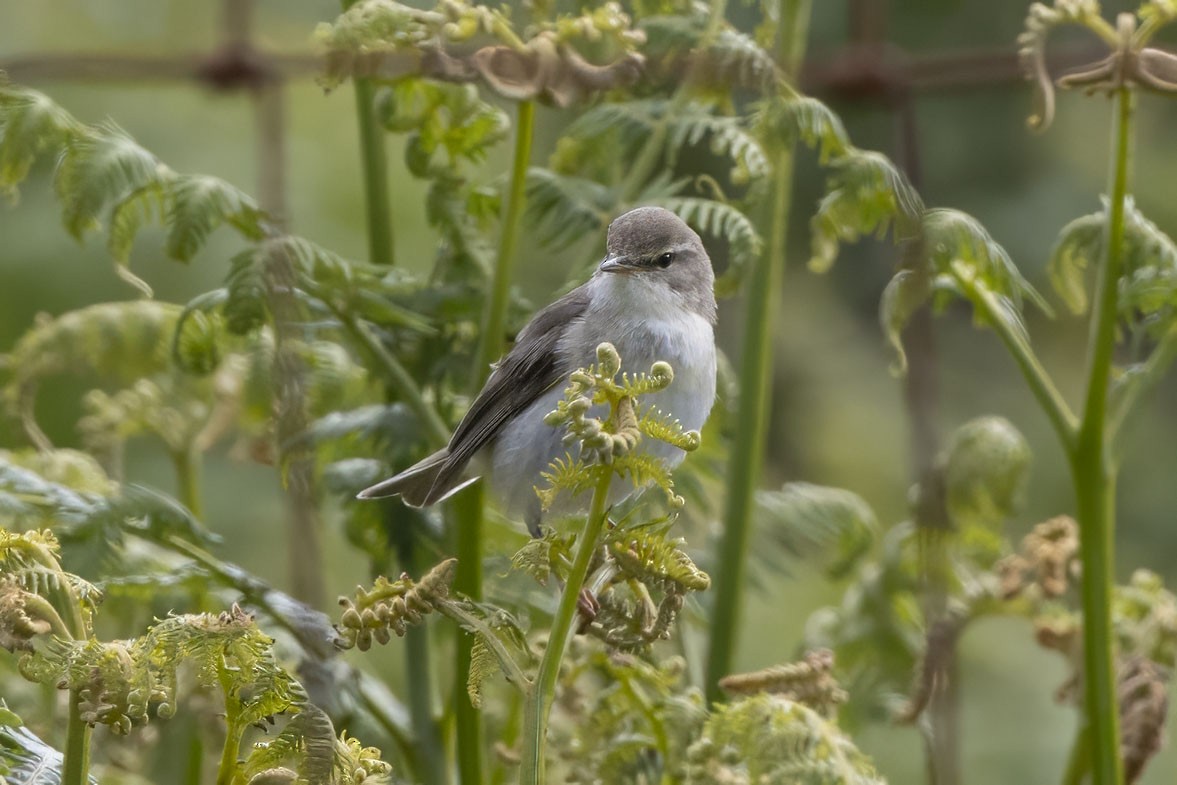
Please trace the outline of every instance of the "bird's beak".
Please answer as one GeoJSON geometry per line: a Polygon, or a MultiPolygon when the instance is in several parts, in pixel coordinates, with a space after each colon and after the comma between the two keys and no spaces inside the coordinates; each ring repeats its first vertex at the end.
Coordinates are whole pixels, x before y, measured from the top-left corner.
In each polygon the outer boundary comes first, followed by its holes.
{"type": "Polygon", "coordinates": [[[635,271],[635,266],[625,257],[609,254],[602,262],[599,266],[599,271],[609,273],[629,273],[635,271]]]}

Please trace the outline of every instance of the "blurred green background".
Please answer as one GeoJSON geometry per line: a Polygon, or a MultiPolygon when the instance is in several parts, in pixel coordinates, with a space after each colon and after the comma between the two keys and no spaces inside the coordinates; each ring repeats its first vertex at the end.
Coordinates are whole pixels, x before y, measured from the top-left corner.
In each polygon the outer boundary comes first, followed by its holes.
{"type": "MultiPolygon", "coordinates": [[[[893,247],[867,242],[844,253],[832,273],[821,278],[806,272],[807,223],[822,177],[807,152],[798,171],[789,262],[776,341],[776,379],[766,485],[796,479],[851,488],[869,500],[885,523],[903,519],[912,475],[907,416],[877,322],[877,302],[897,257],[893,247]]],[[[0,68],[9,63],[13,80],[43,90],[85,122],[115,121],[177,171],[214,173],[253,193],[257,191],[253,109],[246,96],[145,74],[141,79],[110,81],[49,76],[17,67],[35,53],[164,55],[211,50],[217,40],[220,4],[193,0],[3,0],[0,4],[0,68]]],[[[1027,85],[1010,78],[994,84],[940,89],[915,96],[916,140],[926,203],[963,209],[979,218],[1040,290],[1048,290],[1044,267],[1057,230],[1070,219],[1097,209],[1104,182],[1109,119],[1106,102],[1062,95],[1055,127],[1040,137],[1025,130],[1032,99],[1027,85]]],[[[1074,709],[1053,703],[1053,691],[1068,675],[1060,659],[1037,648],[1024,621],[987,621],[971,628],[962,644],[964,782],[1026,784],[1058,781],[1076,720],[1074,709]]],[[[134,298],[136,293],[114,275],[100,236],[77,245],[61,227],[44,161],[15,204],[0,208],[0,352],[4,352],[41,312],[56,314],[94,302],[134,298]]],[[[325,95],[309,74],[286,88],[288,217],[294,231],[354,259],[366,253],[353,97],[349,87],[325,95]]],[[[1026,434],[1036,454],[1025,512],[1009,532],[1016,539],[1036,521],[1073,509],[1065,464],[1048,428],[995,337],[973,328],[966,310],[954,309],[935,322],[941,432],[983,413],[1004,414],[1026,434]]],[[[1138,427],[1122,475],[1117,578],[1123,583],[1135,567],[1153,568],[1177,585],[1174,466],[1177,420],[1171,406],[1177,384],[1163,385],[1138,427]]],[[[228,539],[224,552],[267,579],[287,586],[285,563],[273,545],[285,532],[273,473],[217,456],[207,468],[207,520],[228,539]]],[[[1026,9],[1018,2],[908,0],[886,4],[886,40],[912,54],[983,48],[1012,52],[1026,9]]],[[[842,592],[801,568],[752,595],[737,664],[753,669],[792,657],[808,614],[842,592]]],[[[1146,95],[1140,100],[1135,192],[1138,204],[1162,229],[1177,230],[1177,159],[1173,145],[1177,106],[1146,95]]],[[[166,260],[151,233],[135,250],[132,267],[164,299],[182,302],[219,284],[235,244],[221,235],[188,267],[166,260]]],[[[315,24],[335,17],[339,4],[326,0],[271,0],[256,3],[255,38],[267,51],[307,53],[315,24]]],[[[423,189],[405,171],[398,139],[389,138],[397,262],[423,271],[432,259],[431,236],[424,222],[423,189]]],[[[1072,401],[1077,397],[1085,322],[1062,315],[1051,321],[1031,312],[1030,327],[1040,354],[1072,401]]],[[[916,730],[876,726],[857,737],[892,783],[922,782],[923,755],[916,730]]],[[[897,155],[900,132],[894,114],[876,101],[825,96],[843,116],[856,145],[897,155]]],[[[824,63],[845,44],[855,9],[844,2],[815,2],[809,49],[813,60],[824,63]]],[[[50,436],[61,445],[73,444],[82,381],[65,379],[45,392],[39,415],[50,436]]],[[[525,241],[516,280],[533,303],[544,304],[565,280],[571,260],[529,254],[525,241]]],[[[346,591],[363,562],[333,529],[326,534],[331,591],[346,591]]],[[[163,456],[146,447],[133,456],[132,478],[167,489],[174,481],[163,456]]],[[[722,304],[719,335],[723,349],[737,362],[739,299],[722,304]]],[[[565,116],[541,108],[537,123],[537,161],[548,154],[565,116]]],[[[1173,743],[1150,765],[1144,783],[1172,782],[1177,770],[1173,743]]],[[[0,425],[0,448],[23,444],[16,428],[0,425]]],[[[488,180],[499,176],[507,145],[484,169],[488,180]]]]}

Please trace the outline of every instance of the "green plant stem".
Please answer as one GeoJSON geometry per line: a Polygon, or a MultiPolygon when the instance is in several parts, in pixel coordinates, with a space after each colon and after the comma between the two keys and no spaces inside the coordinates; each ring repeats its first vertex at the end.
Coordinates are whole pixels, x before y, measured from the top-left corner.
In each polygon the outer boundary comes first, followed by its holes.
{"type": "MultiPolygon", "coordinates": [[[[775,312],[773,301],[781,289],[786,261],[787,226],[790,207],[794,156],[792,145],[778,152],[773,173],[772,196],[767,218],[769,243],[764,253],[752,261],[742,338],[739,399],[736,432],[724,518],[711,627],[705,687],[709,702],[723,698],[718,682],[731,671],[739,629],[746,572],[745,568],[755,490],[760,478],[768,428],[768,408],[772,378],[772,341],[775,334],[775,312]]],[[[792,74],[803,56],[810,6],[809,0],[787,0],[782,4],[777,39],[778,62],[792,74]]]]}
{"type": "Polygon", "coordinates": [[[1090,763],[1089,736],[1086,727],[1080,727],[1076,735],[1068,760],[1062,785],[1082,785],[1084,779],[1089,770],[1090,763]]]}
{"type": "Polygon", "coordinates": [[[607,500],[613,472],[609,467],[603,467],[595,488],[590,509],[577,549],[550,631],[547,647],[541,660],[536,679],[525,698],[522,759],[520,765],[520,785],[542,785],[545,781],[545,751],[548,719],[556,688],[562,659],[572,634],[578,599],[605,523],[607,500]]]}
{"type": "Polygon", "coordinates": [[[80,696],[78,690],[70,690],[69,695],[69,707],[62,777],[61,781],[62,785],[85,785],[89,780],[91,728],[81,719],[79,706],[80,696]]]}
{"type": "Polygon", "coordinates": [[[985,314],[987,322],[998,335],[1017,364],[1040,407],[1045,411],[1064,449],[1069,452],[1074,449],[1077,437],[1078,421],[1046,370],[1022,335],[1015,331],[1002,315],[1005,310],[991,290],[978,284],[972,271],[962,263],[953,263],[952,270],[955,280],[970,301],[985,314]]]}
{"type": "Polygon", "coordinates": [[[179,501],[198,519],[203,519],[203,508],[200,489],[201,461],[200,455],[191,444],[171,452],[171,457],[177,480],[178,494],[179,501]]]}
{"type": "Polygon", "coordinates": [[[1080,541],[1085,696],[1084,709],[1089,734],[1093,785],[1119,785],[1123,782],[1114,655],[1115,636],[1112,625],[1111,600],[1114,577],[1115,469],[1107,444],[1107,403],[1116,328],[1118,284],[1123,269],[1124,216],[1131,156],[1131,128],[1133,113],[1133,95],[1129,87],[1122,87],[1115,93],[1116,105],[1109,179],[1110,205],[1105,237],[1105,257],[1099,271],[1091,330],[1087,390],[1081,423],[1071,458],[1080,541]]]}
{"type": "MultiPolygon", "coordinates": [[[[481,337],[472,388],[480,389],[489,373],[491,365],[503,354],[506,314],[525,201],[525,188],[534,131],[535,106],[532,100],[518,102],[513,160],[497,257],[483,314],[481,337]]],[[[465,687],[470,668],[474,635],[459,635],[455,652],[453,701],[456,729],[458,769],[462,785],[482,785],[485,771],[485,742],[481,712],[472,705],[465,687]]],[[[458,563],[454,584],[457,591],[475,600],[482,598],[484,535],[483,507],[485,494],[480,483],[460,492],[451,505],[452,526],[458,563]]]]}
{"type": "MultiPolygon", "coordinates": [[[[231,718],[226,721],[226,736],[218,769],[216,785],[233,785],[237,769],[237,763],[239,755],[241,738],[245,728],[240,728],[236,722],[231,718]]],[[[231,700],[228,693],[226,693],[226,701],[231,700]]]]}
{"type": "MultiPolygon", "coordinates": [[[[459,778],[462,785],[481,785],[484,779],[485,763],[485,734],[480,710],[473,706],[466,687],[472,661],[472,652],[475,636],[460,629],[456,637],[454,656],[454,682],[452,692],[459,778]]],[[[454,552],[458,560],[454,583],[455,590],[476,601],[482,599],[483,519],[484,490],[481,483],[477,483],[457,494],[451,501],[448,509],[454,540],[454,552]]]]}
{"type": "MultiPolygon", "coordinates": [[[[355,95],[365,201],[366,224],[369,254],[369,261],[373,264],[390,266],[394,264],[393,226],[388,181],[388,165],[383,133],[375,113],[375,87],[369,78],[355,77],[353,81],[355,95]]],[[[356,0],[344,0],[341,4],[344,11],[355,4],[356,0]]]]}

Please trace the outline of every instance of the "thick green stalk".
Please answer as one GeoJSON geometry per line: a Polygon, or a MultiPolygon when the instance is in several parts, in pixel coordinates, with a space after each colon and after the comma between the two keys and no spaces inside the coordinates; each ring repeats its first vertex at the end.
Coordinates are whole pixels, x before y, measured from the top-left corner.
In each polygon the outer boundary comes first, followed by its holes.
{"type": "MultiPolygon", "coordinates": [[[[357,122],[360,140],[362,174],[364,187],[367,235],[369,252],[369,261],[374,264],[391,266],[394,262],[393,230],[388,181],[388,165],[383,133],[376,116],[374,99],[375,87],[369,79],[356,77],[353,81],[356,102],[357,122]]],[[[342,7],[346,10],[357,0],[344,0],[342,7]]]]}
{"type": "Polygon", "coordinates": [[[1081,726],[1076,735],[1068,761],[1062,785],[1082,785],[1090,766],[1089,735],[1086,727],[1081,726]]]}
{"type": "Polygon", "coordinates": [[[69,694],[69,708],[67,724],[67,732],[61,785],[84,785],[89,782],[90,750],[91,729],[81,718],[78,706],[80,699],[79,690],[71,690],[69,694]]]}
{"type": "Polygon", "coordinates": [[[172,452],[171,456],[177,479],[178,491],[178,500],[198,519],[203,518],[203,508],[200,491],[201,457],[191,444],[172,452]]]}
{"type": "Polygon", "coordinates": [[[1131,128],[1133,113],[1133,94],[1129,87],[1122,87],[1115,93],[1116,107],[1109,178],[1110,206],[1105,236],[1105,256],[1099,272],[1092,323],[1086,399],[1076,443],[1070,457],[1075,489],[1082,569],[1081,593],[1084,617],[1083,632],[1085,696],[1084,704],[1094,785],[1119,785],[1123,782],[1114,655],[1115,635],[1112,627],[1111,598],[1114,578],[1115,469],[1108,445],[1108,390],[1115,341],[1118,285],[1123,269],[1124,215],[1131,155],[1131,128]]]}
{"type": "MultiPolygon", "coordinates": [[[[513,161],[497,258],[484,311],[481,337],[473,387],[480,388],[489,374],[491,365],[503,354],[506,313],[525,201],[526,176],[530,160],[534,127],[535,105],[531,100],[518,103],[513,161]]],[[[485,759],[484,734],[481,713],[470,703],[465,686],[470,667],[473,636],[460,634],[456,648],[454,702],[457,737],[458,768],[463,785],[479,785],[484,781],[485,759]]],[[[454,585],[456,590],[476,600],[482,599],[483,515],[484,493],[481,485],[475,485],[458,495],[451,506],[458,565],[454,585]]]]}
{"type": "MultiPolygon", "coordinates": [[[[754,493],[760,478],[768,427],[768,409],[772,377],[772,348],[776,310],[772,302],[780,293],[786,261],[787,224],[790,207],[794,155],[791,147],[778,153],[773,176],[773,193],[768,218],[768,248],[754,260],[749,281],[742,342],[737,431],[733,447],[716,585],[705,687],[710,701],[722,698],[717,682],[732,670],[733,655],[738,636],[745,579],[745,564],[750,532],[754,493]]],[[[782,5],[777,44],[778,59],[783,68],[794,73],[803,55],[810,5],[809,0],[787,0],[782,5]]]]}
{"type": "Polygon", "coordinates": [[[369,261],[374,264],[391,266],[394,262],[393,230],[387,171],[387,159],[382,131],[375,116],[373,84],[367,79],[358,78],[354,81],[357,115],[360,137],[368,237],[369,261]]]}
{"type": "MultiPolygon", "coordinates": [[[[484,782],[485,762],[485,736],[481,713],[471,702],[466,687],[471,664],[474,635],[459,630],[456,640],[452,696],[455,725],[459,779],[462,785],[480,785],[484,782]]],[[[484,491],[481,483],[477,483],[454,496],[449,505],[451,528],[455,541],[454,551],[458,561],[454,584],[455,590],[475,600],[482,599],[483,517],[484,491]]]]}
{"type": "MultiPolygon", "coordinates": [[[[239,727],[237,723],[231,719],[227,720],[226,736],[218,769],[216,785],[233,785],[238,768],[237,763],[240,751],[240,744],[244,729],[239,727]]],[[[231,700],[226,692],[226,701],[231,700]]]]}
{"type": "Polygon", "coordinates": [[[603,467],[595,488],[589,513],[577,545],[577,551],[552,624],[547,645],[536,678],[525,698],[522,759],[520,765],[519,785],[542,785],[545,781],[545,752],[548,718],[555,693],[562,659],[571,637],[579,596],[606,520],[606,505],[613,472],[607,467],[603,467]]]}

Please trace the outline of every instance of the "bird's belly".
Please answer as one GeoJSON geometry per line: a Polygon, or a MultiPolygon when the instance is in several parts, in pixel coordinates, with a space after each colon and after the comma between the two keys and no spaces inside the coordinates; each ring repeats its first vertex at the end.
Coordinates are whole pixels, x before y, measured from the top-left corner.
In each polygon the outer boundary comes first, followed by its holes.
{"type": "MultiPolygon", "coordinates": [[[[622,370],[630,374],[648,372],[655,361],[667,361],[674,370],[674,380],[665,390],[643,396],[639,402],[641,409],[656,407],[665,415],[680,422],[685,430],[701,430],[715,400],[716,372],[713,334],[706,322],[706,335],[683,334],[670,335],[665,331],[636,331],[610,338],[622,359],[622,370]]],[[[561,441],[566,431],[544,424],[543,419],[564,395],[565,383],[561,382],[548,391],[504,428],[492,447],[490,474],[492,488],[510,515],[523,515],[530,524],[538,523],[540,515],[539,503],[534,488],[543,485],[542,475],[555,459],[564,457],[571,450],[561,441]]],[[[683,461],[684,451],[666,443],[646,438],[638,448],[656,456],[673,468],[683,461]]],[[[588,507],[588,496],[581,498],[561,497],[549,513],[556,516],[572,514],[588,507]]],[[[614,480],[611,502],[620,501],[635,490],[629,482],[614,480]]],[[[593,409],[589,414],[603,419],[609,413],[604,405],[593,409]]],[[[594,361],[594,356],[578,364],[585,366],[594,361]]],[[[571,452],[575,456],[577,447],[573,444],[571,452]]]]}

